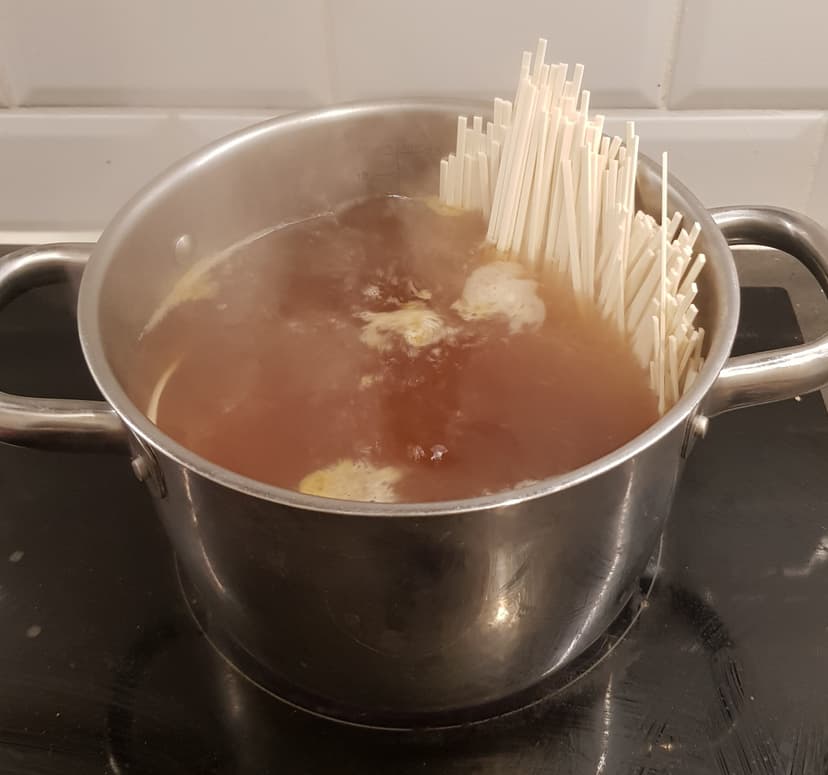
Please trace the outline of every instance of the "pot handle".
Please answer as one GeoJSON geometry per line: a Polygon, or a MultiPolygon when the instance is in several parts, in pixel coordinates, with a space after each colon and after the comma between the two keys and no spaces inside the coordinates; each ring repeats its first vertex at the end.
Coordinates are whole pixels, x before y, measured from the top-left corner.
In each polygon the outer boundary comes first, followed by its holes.
{"type": "MultiPolygon", "coordinates": [[[[802,345],[730,358],[725,364],[710,394],[704,410],[706,416],[714,416],[730,410],[787,399],[822,388],[828,383],[828,333],[815,341],[802,345]]],[[[781,208],[740,206],[713,209],[710,213],[730,245],[759,245],[775,248],[794,256],[807,267],[818,281],[824,292],[828,295],[828,233],[815,221],[801,214],[781,208]]]]}
{"type": "MultiPolygon", "coordinates": [[[[93,401],[26,397],[0,392],[0,442],[42,449],[95,451],[128,449],[127,432],[114,410],[105,402],[93,401]]],[[[90,257],[93,245],[68,243],[25,248],[0,258],[0,309],[21,293],[33,288],[74,278],[79,279],[90,257]]]]}

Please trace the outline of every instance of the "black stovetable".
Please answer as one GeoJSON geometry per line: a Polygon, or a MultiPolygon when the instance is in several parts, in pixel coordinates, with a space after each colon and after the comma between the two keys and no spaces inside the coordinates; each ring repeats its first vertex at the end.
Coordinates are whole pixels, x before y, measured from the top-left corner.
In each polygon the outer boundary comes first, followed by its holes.
{"type": "MultiPolygon", "coordinates": [[[[180,594],[173,555],[143,487],[132,478],[127,460],[113,457],[35,452],[0,445],[0,773],[153,773],[360,773],[519,773],[527,775],[570,773],[729,773],[820,773],[828,771],[828,426],[822,398],[815,396],[718,417],[692,454],[668,526],[655,579],[642,580],[641,612],[613,650],[587,674],[526,710],[482,724],[447,730],[391,733],[344,727],[294,710],[249,684],[217,655],[192,620],[180,594]]],[[[47,288],[18,299],[0,315],[0,388],[37,395],[96,397],[77,346],[71,301],[65,288],[47,288]]],[[[738,347],[744,350],[788,345],[800,337],[787,292],[777,287],[744,290],[743,324],[738,347]]]]}

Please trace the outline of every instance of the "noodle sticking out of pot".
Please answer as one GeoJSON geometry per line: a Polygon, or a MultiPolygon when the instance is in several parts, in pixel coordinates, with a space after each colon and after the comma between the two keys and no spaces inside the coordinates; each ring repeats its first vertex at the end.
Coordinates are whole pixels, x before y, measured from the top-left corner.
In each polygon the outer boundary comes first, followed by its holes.
{"type": "Polygon", "coordinates": [[[696,326],[696,280],[707,259],[692,252],[701,227],[678,230],[683,217],[678,213],[667,219],[667,157],[664,153],[660,222],[642,211],[635,212],[635,188],[639,140],[632,122],[628,122],[625,140],[603,136],[604,116],[589,117],[590,92],[581,89],[584,67],[576,64],[571,80],[567,78],[569,65],[545,63],[547,41],[540,38],[533,62],[531,52],[524,52],[514,103],[495,98],[493,119],[483,127],[482,117],[458,117],[456,151],[441,162],[439,202],[446,207],[478,212],[488,220],[486,240],[500,252],[521,261],[532,273],[542,277],[556,271],[566,277],[575,295],[600,308],[601,314],[629,338],[638,363],[648,372],[651,387],[657,395],[661,415],[688,390],[701,369],[704,329],[696,326]]]}
{"type": "Polygon", "coordinates": [[[589,92],[580,90],[584,68],[545,64],[545,40],[534,57],[524,53],[515,103],[495,99],[493,121],[458,119],[456,152],[440,163],[440,198],[373,197],[255,234],[188,267],[151,316],[139,340],[131,395],[158,427],[193,453],[246,477],[313,496],[360,501],[417,503],[471,498],[527,486],[582,467],[626,444],[655,422],[689,388],[701,368],[704,331],[696,326],[696,281],[706,259],[692,252],[700,228],[681,229],[681,215],[667,216],[665,159],[660,221],[634,208],[638,139],[630,123],[625,139],[603,137],[603,116],[589,117],[589,92]]]}

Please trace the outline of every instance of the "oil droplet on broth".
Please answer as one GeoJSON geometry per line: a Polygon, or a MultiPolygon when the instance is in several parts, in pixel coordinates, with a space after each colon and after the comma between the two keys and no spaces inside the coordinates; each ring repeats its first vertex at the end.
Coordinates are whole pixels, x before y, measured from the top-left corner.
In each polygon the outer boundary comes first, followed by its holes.
{"type": "Polygon", "coordinates": [[[320,217],[265,233],[210,269],[210,293],[166,309],[141,340],[135,373],[153,373],[162,386],[152,398],[154,421],[167,434],[200,455],[231,470],[273,485],[330,497],[361,500],[419,502],[480,496],[575,469],[625,444],[657,419],[656,400],[625,339],[594,309],[576,301],[570,289],[554,275],[536,283],[519,264],[504,261],[484,245],[485,223],[474,213],[444,214],[423,201],[391,197],[367,200],[320,217]]]}

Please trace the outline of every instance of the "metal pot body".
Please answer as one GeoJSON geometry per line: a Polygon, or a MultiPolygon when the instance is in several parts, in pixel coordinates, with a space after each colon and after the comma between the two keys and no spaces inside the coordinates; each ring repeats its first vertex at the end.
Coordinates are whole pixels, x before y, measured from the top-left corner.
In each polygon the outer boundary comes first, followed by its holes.
{"type": "Polygon", "coordinates": [[[156,502],[189,581],[206,633],[237,663],[273,691],[320,712],[353,719],[389,719],[421,714],[446,716],[450,710],[493,704],[526,688],[575,658],[604,631],[626,602],[657,543],[670,506],[680,465],[683,430],[679,427],[635,457],[586,482],[542,497],[473,512],[406,518],[330,514],[259,500],[219,485],[167,458],[161,461],[167,496],[156,502]]]}
{"type": "MultiPolygon", "coordinates": [[[[709,335],[706,364],[690,392],[655,425],[621,449],[577,471],[513,492],[449,503],[380,505],[331,501],[268,487],[217,467],[164,436],[143,414],[150,376],[130,373],[139,333],[175,281],[196,262],[272,225],[306,217],[353,199],[384,193],[419,195],[436,192],[438,160],[452,148],[457,115],[480,106],[400,102],[349,106],[276,120],[238,133],[181,162],[148,186],[123,208],[95,247],[53,246],[17,253],[0,262],[0,303],[29,286],[83,272],[78,314],[84,354],[107,403],[33,399],[0,394],[0,440],[33,446],[76,448],[116,447],[130,451],[134,471],[149,484],[207,635],[258,681],[305,707],[347,719],[428,719],[472,707],[495,705],[566,666],[596,640],[622,608],[658,542],[685,456],[709,415],[818,388],[828,380],[828,341],[727,361],[738,319],[738,284],[727,240],[762,242],[796,253],[827,286],[828,240],[816,224],[792,213],[764,208],[735,208],[712,215],[677,181],[670,179],[669,206],[702,225],[700,244],[709,261],[700,279],[701,319],[709,335]]],[[[637,187],[638,206],[657,214],[660,207],[660,168],[642,159],[637,187]]]]}

